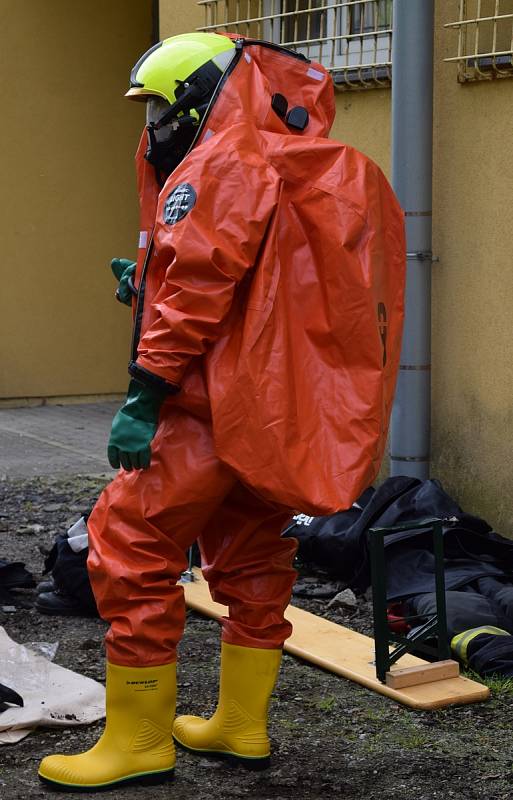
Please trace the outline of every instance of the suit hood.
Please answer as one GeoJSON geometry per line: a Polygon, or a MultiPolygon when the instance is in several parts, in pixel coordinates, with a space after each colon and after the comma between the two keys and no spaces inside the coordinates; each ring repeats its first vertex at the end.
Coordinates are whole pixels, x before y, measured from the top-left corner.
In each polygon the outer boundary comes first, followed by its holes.
{"type": "Polygon", "coordinates": [[[201,143],[214,134],[240,122],[251,122],[257,129],[286,135],[315,137],[327,137],[331,128],[335,114],[334,90],[330,75],[321,65],[306,58],[302,55],[270,43],[232,36],[236,44],[236,53],[219,84],[203,121],[196,143],[201,143]],[[307,123],[303,130],[290,123],[291,117],[286,115],[296,109],[291,116],[305,119],[304,109],[307,113],[307,123]]]}

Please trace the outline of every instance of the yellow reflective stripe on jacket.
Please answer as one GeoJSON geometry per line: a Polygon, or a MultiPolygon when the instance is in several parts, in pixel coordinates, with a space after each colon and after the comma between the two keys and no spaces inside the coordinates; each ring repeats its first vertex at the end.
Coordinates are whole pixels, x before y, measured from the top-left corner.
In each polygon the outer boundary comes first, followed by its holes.
{"type": "Polygon", "coordinates": [[[451,649],[460,661],[466,666],[468,665],[467,652],[469,643],[476,637],[482,634],[487,634],[504,636],[510,635],[507,631],[493,626],[480,626],[463,632],[454,636],[451,642],[451,649]]]}

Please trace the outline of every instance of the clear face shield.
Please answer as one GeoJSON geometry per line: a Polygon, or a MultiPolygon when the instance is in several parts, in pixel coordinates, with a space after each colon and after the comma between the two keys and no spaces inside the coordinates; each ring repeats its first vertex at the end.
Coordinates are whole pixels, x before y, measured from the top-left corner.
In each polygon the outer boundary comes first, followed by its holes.
{"type": "MultiPolygon", "coordinates": [[[[157,96],[150,96],[146,102],[146,124],[153,128],[170,108],[170,103],[164,98],[157,96]]],[[[171,129],[171,123],[168,124],[159,129],[155,129],[155,135],[157,142],[166,140],[169,136],[171,129]]]]}
{"type": "Polygon", "coordinates": [[[183,159],[191,146],[197,130],[198,117],[178,112],[176,116],[172,116],[165,125],[160,126],[160,121],[172,107],[166,99],[152,94],[146,101],[146,117],[148,141],[148,146],[145,158],[155,167],[158,181],[162,185],[169,176],[183,159]]]}

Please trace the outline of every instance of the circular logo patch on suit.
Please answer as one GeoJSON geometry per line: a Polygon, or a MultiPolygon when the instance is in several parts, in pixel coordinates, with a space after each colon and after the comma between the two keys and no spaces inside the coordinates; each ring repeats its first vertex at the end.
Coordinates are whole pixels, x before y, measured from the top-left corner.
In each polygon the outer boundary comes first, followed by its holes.
{"type": "Polygon", "coordinates": [[[193,187],[187,183],[182,183],[175,187],[168,196],[165,202],[163,216],[165,224],[173,225],[185,217],[194,206],[196,201],[196,193],[193,187]]]}

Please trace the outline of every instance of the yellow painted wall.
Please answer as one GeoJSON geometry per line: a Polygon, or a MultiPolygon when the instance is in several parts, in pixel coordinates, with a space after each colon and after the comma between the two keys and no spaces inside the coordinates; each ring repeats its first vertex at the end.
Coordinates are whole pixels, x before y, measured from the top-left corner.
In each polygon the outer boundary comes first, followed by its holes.
{"type": "Polygon", "coordinates": [[[204,24],[204,8],[198,5],[196,0],[160,0],[160,10],[159,14],[160,18],[160,37],[163,38],[193,31],[198,27],[204,24]]]}
{"type": "Polygon", "coordinates": [[[390,115],[391,91],[386,89],[378,89],[359,92],[354,91],[336,93],[336,118],[332,129],[331,136],[336,139],[357,148],[378,163],[389,178],[390,171],[391,139],[390,115]]]}
{"type": "Polygon", "coordinates": [[[0,129],[0,152],[2,240],[0,306],[0,398],[90,394],[119,392],[126,388],[131,313],[113,299],[115,285],[109,266],[111,256],[136,256],[138,221],[133,159],[145,113],[141,107],[123,99],[132,65],[151,44],[151,1],[143,0],[88,0],[87,4],[62,0],[0,0],[0,59],[2,79],[2,125],[0,129]]]}
{"type": "Polygon", "coordinates": [[[513,112],[513,78],[483,83],[457,84],[455,64],[443,64],[443,58],[455,54],[456,36],[443,28],[444,23],[458,18],[457,0],[437,1],[435,65],[434,189],[433,248],[441,262],[433,266],[433,472],[466,508],[484,516],[506,535],[513,535],[513,360],[513,292],[511,198],[513,183],[513,139],[510,131],[513,112]]]}

